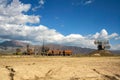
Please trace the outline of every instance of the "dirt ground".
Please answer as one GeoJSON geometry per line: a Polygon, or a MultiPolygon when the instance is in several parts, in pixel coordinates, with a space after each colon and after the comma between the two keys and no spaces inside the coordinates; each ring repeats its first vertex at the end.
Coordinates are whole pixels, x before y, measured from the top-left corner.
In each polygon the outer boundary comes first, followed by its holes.
{"type": "Polygon", "coordinates": [[[120,57],[41,57],[25,56],[19,57],[21,56],[2,56],[4,57],[0,57],[0,80],[120,80],[120,57]]]}

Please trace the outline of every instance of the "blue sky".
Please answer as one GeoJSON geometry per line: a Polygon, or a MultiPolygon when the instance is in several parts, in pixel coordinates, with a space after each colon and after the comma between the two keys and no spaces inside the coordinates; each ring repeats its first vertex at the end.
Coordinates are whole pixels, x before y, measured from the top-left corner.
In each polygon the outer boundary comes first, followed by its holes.
{"type": "MultiPolygon", "coordinates": [[[[55,28],[57,31],[62,33],[63,34],[67,35],[73,33],[85,34],[85,35],[89,34],[94,33],[97,31],[99,31],[104,28],[111,33],[115,32],[120,33],[119,29],[120,23],[120,0],[45,0],[44,3],[44,5],[42,5],[42,8],[39,8],[34,11],[30,10],[28,14],[32,14],[39,15],[41,16],[41,20],[40,24],[46,25],[47,26],[51,28],[55,28]],[[86,4],[84,3],[88,1],[92,1],[91,2],[86,4]],[[64,31],[68,29],[70,31],[64,31]]],[[[21,0],[22,2],[27,3],[32,3],[33,8],[34,7],[39,6],[38,2],[40,1],[38,0],[21,0]]]]}
{"type": "Polygon", "coordinates": [[[0,41],[16,39],[14,40],[27,41],[36,44],[41,44],[42,39],[44,38],[46,39],[46,43],[56,43],[82,47],[95,48],[94,41],[95,39],[99,39],[100,36],[104,39],[109,39],[112,47],[112,49],[119,49],[120,47],[120,0],[12,0],[1,0],[0,3],[1,8],[0,9],[0,18],[1,24],[0,28],[2,31],[0,35],[0,41]],[[7,30],[11,29],[12,28],[14,32],[7,32],[7,30]],[[24,29],[23,31],[21,30],[24,29]]]}

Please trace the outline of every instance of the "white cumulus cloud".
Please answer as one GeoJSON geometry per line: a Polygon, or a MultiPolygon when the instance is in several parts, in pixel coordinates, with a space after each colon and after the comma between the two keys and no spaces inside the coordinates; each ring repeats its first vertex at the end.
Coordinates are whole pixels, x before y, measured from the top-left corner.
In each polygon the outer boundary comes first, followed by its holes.
{"type": "Polygon", "coordinates": [[[5,23],[10,24],[21,24],[32,23],[36,23],[40,22],[39,16],[37,16],[31,15],[31,16],[23,14],[23,12],[27,12],[31,7],[31,5],[29,4],[24,4],[22,3],[18,0],[13,0],[13,2],[11,2],[11,3],[7,5],[7,4],[3,2],[2,4],[1,2],[0,9],[0,24],[7,24],[5,23]]]}
{"type": "Polygon", "coordinates": [[[46,0],[40,0],[39,3],[40,5],[44,5],[45,1],[46,0]]]}
{"type": "Polygon", "coordinates": [[[39,0],[38,4],[39,2],[39,6],[35,6],[35,7],[31,9],[34,11],[36,11],[38,9],[43,8],[44,3],[45,5],[45,0],[39,0]]]}
{"type": "Polygon", "coordinates": [[[94,39],[103,40],[107,40],[118,37],[118,34],[117,33],[113,33],[109,35],[107,31],[104,29],[103,28],[99,34],[98,32],[92,36],[94,39]]]}
{"type": "Polygon", "coordinates": [[[94,2],[94,0],[82,0],[82,4],[85,5],[86,5],[90,4],[94,2]]]}
{"type": "Polygon", "coordinates": [[[0,30],[2,30],[0,33],[0,37],[6,39],[22,40],[24,40],[36,42],[40,42],[44,39],[43,38],[48,42],[56,42],[61,40],[64,36],[56,31],[57,30],[51,29],[50,29],[42,25],[35,27],[37,26],[33,27],[34,26],[30,27],[25,25],[5,25],[5,27],[0,27],[0,30]]]}

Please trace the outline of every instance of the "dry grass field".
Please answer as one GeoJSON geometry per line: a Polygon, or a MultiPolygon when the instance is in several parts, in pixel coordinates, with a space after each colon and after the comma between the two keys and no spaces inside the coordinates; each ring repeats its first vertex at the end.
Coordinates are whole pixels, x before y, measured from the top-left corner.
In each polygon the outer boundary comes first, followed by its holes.
{"type": "Polygon", "coordinates": [[[120,57],[43,57],[23,56],[22,57],[18,56],[1,56],[0,59],[0,80],[120,80],[120,57]]]}

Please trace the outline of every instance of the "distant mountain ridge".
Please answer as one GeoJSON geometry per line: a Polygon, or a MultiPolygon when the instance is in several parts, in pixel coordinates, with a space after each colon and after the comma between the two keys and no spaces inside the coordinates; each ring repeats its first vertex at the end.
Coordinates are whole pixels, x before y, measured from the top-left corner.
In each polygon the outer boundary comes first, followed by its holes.
{"type": "Polygon", "coordinates": [[[23,47],[27,45],[27,43],[22,42],[14,40],[10,40],[12,41],[5,41],[1,43],[0,42],[0,46],[5,47],[23,47]]]}

